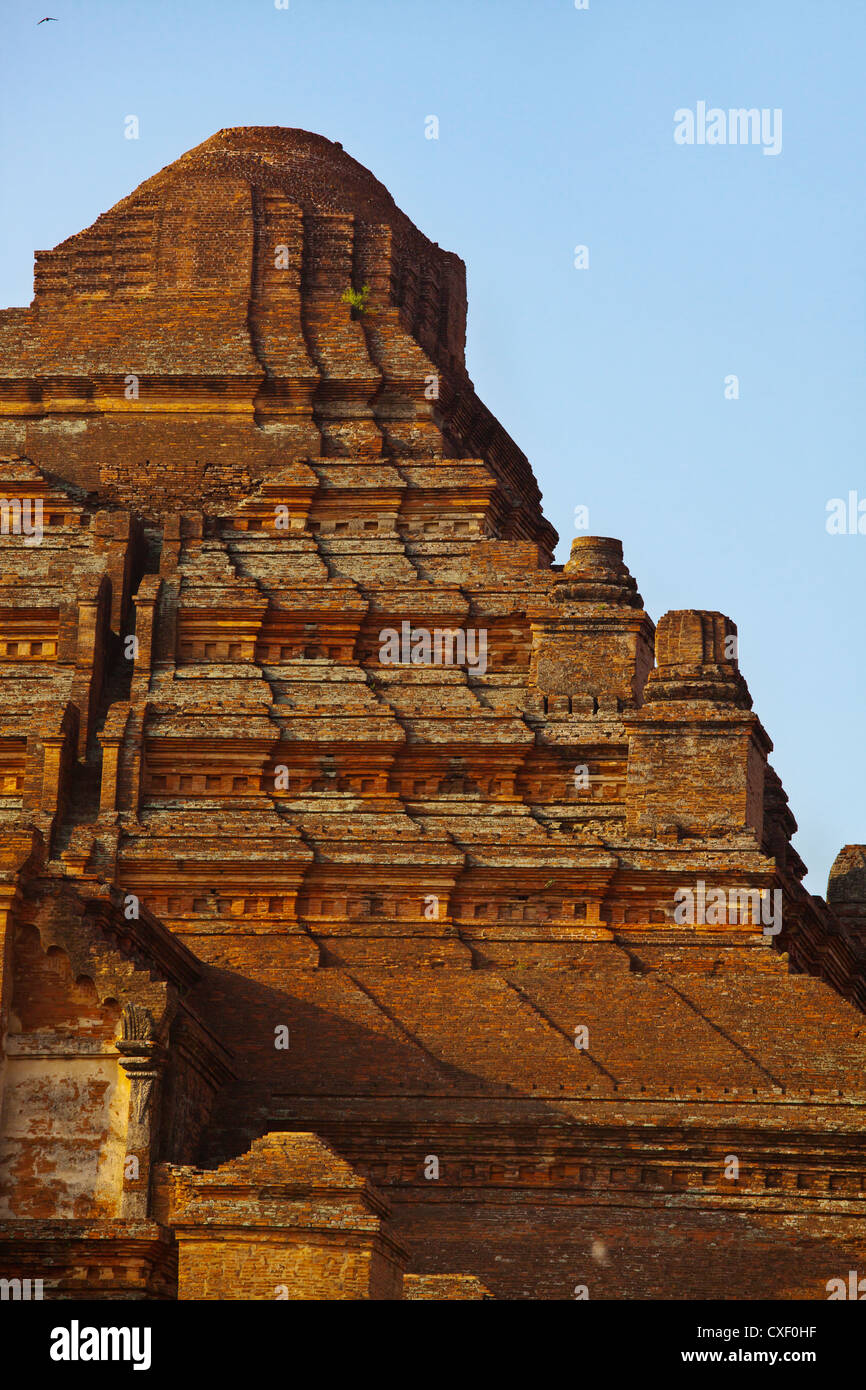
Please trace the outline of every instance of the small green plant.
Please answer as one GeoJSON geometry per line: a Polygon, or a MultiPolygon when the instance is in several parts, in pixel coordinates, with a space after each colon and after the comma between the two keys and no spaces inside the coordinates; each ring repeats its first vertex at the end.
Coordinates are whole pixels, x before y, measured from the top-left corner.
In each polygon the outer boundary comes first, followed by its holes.
{"type": "Polygon", "coordinates": [[[351,308],[353,317],[362,314],[367,310],[370,292],[370,286],[366,284],[358,291],[351,287],[347,288],[341,297],[341,302],[349,304],[351,308]]]}

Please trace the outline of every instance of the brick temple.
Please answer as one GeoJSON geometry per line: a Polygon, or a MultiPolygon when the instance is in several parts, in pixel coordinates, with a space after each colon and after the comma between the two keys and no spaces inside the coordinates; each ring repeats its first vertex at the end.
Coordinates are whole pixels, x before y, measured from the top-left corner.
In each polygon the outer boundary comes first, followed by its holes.
{"type": "Polygon", "coordinates": [[[45,1297],[271,1299],[827,1298],[826,1281],[865,1269],[866,851],[850,845],[838,856],[825,902],[804,889],[793,818],[737,661],[735,623],[716,611],[648,615],[617,540],[580,536],[562,566],[528,459],[477,397],[464,362],[466,298],[464,263],[426,238],[343,147],[297,129],[224,129],[149,180],[84,231],[36,257],[33,305],[0,312],[0,1276],[44,1280],[45,1297]]]}

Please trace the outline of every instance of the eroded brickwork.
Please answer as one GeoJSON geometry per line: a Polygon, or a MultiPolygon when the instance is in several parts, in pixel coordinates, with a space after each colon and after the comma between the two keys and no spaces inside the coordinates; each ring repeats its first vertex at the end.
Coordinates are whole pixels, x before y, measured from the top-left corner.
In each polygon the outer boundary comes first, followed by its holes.
{"type": "Polygon", "coordinates": [[[390,1209],[372,1187],[315,1135],[282,1133],[265,1135],[240,1159],[207,1172],[186,1167],[167,1167],[162,1176],[157,1211],[176,1234],[179,1254],[178,1296],[182,1299],[348,1299],[399,1300],[406,1254],[385,1228],[390,1209]]]}
{"type": "Polygon", "coordinates": [[[719,612],[669,612],[654,627],[615,539],[580,538],[561,567],[528,461],[477,398],[465,369],[465,268],[414,228],[379,183],[336,145],[301,131],[222,130],[52,252],[38,252],[33,306],[0,313],[0,819],[2,1272],[48,1262],[56,1295],[70,1296],[111,1248],[117,1271],[92,1296],[211,1298],[555,1298],[824,1297],[826,1281],[863,1262],[864,851],[852,845],[836,861],[829,906],[803,889],[792,816],[736,657],[736,625],[719,612]]]}

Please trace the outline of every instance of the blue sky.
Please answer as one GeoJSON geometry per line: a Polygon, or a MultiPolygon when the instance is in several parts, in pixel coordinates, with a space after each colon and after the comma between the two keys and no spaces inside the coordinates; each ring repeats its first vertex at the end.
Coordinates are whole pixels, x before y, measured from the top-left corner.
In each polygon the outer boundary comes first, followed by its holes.
{"type": "Polygon", "coordinates": [[[866,535],[828,535],[826,502],[855,490],[866,500],[864,357],[864,219],[866,8],[859,0],[623,0],[589,0],[588,10],[564,0],[295,0],[283,11],[270,0],[37,0],[7,0],[3,18],[4,81],[0,89],[0,306],[30,303],[33,253],[79,230],[150,175],[223,126],[268,124],[305,127],[335,139],[378,176],[424,233],[466,260],[469,292],[468,364],[479,393],[531,459],[566,559],[577,505],[589,506],[590,533],[618,536],[652,617],[672,608],[719,608],[740,627],[740,659],[801,830],[794,842],[810,868],[809,887],[823,894],[828,867],[843,842],[866,842],[863,587],[866,535]],[[782,151],[775,157],[752,145],[676,145],[674,111],[708,105],[782,110],[782,151]],[[574,269],[577,244],[589,246],[589,269],[574,269]],[[124,119],[139,117],[139,140],[124,139],[124,119]],[[725,377],[739,378],[739,400],[725,399],[725,377]],[[428,115],[439,118],[439,140],[424,138],[428,115]]]}

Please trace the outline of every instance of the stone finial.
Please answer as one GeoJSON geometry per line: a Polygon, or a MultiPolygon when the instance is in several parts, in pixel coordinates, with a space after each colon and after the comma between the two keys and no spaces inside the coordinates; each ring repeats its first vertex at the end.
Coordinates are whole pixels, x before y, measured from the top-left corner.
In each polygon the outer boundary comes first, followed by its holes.
{"type": "Polygon", "coordinates": [[[588,536],[576,538],[572,543],[571,554],[554,589],[553,600],[559,603],[600,603],[622,605],[641,609],[643,605],[636,583],[624,562],[621,541],[614,538],[588,536]]]}
{"type": "Polygon", "coordinates": [[[844,925],[849,933],[861,941],[866,942],[866,845],[845,845],[835,858],[829,874],[826,900],[836,916],[844,925]]]}
{"type": "Polygon", "coordinates": [[[573,542],[571,557],[561,572],[556,573],[546,603],[528,611],[533,625],[529,681],[546,696],[564,697],[571,703],[565,707],[576,713],[575,699],[608,713],[638,704],[652,663],[653,624],[643,610],[642,599],[622,557],[622,543],[615,538],[579,537],[573,542]]]}
{"type": "Polygon", "coordinates": [[[719,664],[736,660],[736,625],[722,613],[691,610],[682,610],[665,613],[658,626],[656,644],[659,665],[680,666],[701,666],[707,664],[719,664]]]}
{"type": "Polygon", "coordinates": [[[666,613],[659,621],[656,631],[656,667],[650,675],[646,688],[645,703],[675,700],[702,700],[750,709],[752,701],[747,686],[737,667],[737,626],[725,615],[715,611],[679,610],[666,613]]]}

